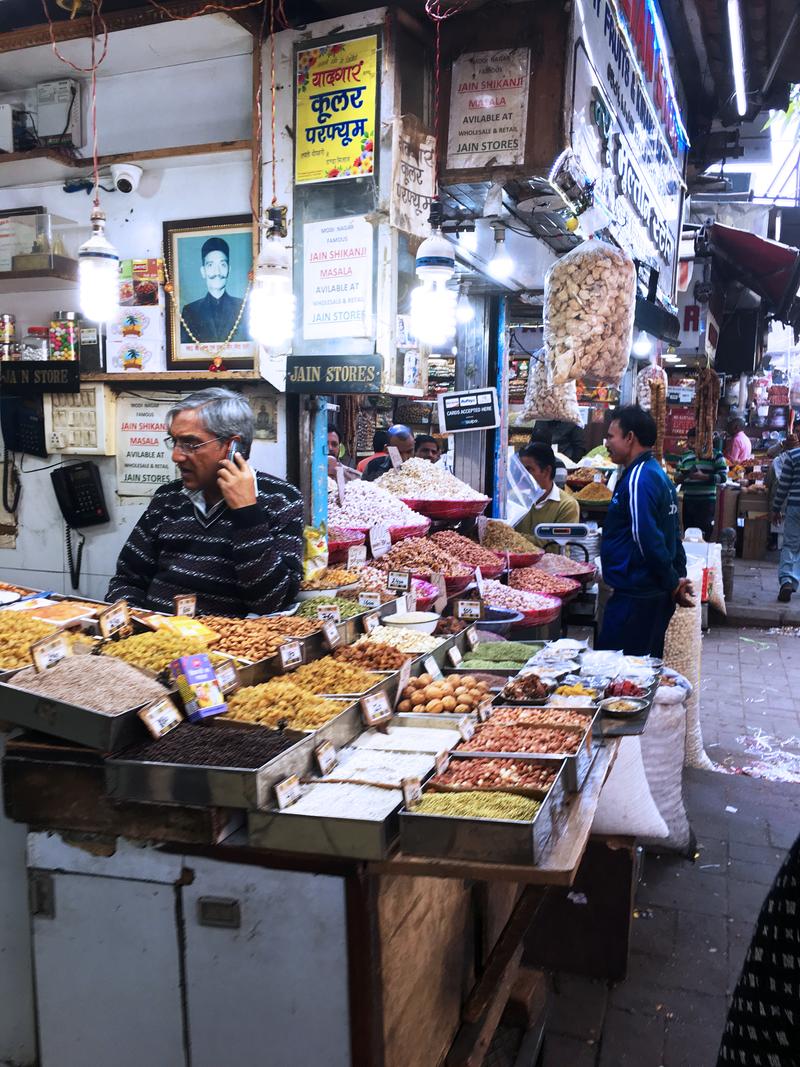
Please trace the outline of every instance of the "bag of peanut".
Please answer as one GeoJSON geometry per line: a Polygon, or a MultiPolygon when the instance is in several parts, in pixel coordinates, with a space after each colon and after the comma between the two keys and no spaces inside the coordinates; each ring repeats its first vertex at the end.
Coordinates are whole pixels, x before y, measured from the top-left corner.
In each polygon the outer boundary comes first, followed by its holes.
{"type": "Polygon", "coordinates": [[[552,266],[545,279],[544,336],[550,382],[557,384],[580,378],[600,379],[607,384],[618,384],[624,374],[630,356],[636,291],[636,277],[633,261],[617,247],[592,239],[573,249],[552,266]]]}
{"type": "Polygon", "coordinates": [[[638,405],[647,411],[651,411],[651,396],[650,385],[652,381],[662,382],[665,390],[668,384],[667,374],[660,366],[652,364],[647,366],[638,373],[636,380],[636,396],[638,405]]]}
{"type": "Polygon", "coordinates": [[[525,398],[522,411],[517,417],[516,424],[527,424],[538,420],[561,420],[580,424],[580,413],[578,404],[576,383],[572,380],[560,385],[552,384],[548,379],[548,373],[544,358],[544,349],[540,349],[531,359],[525,398]]]}

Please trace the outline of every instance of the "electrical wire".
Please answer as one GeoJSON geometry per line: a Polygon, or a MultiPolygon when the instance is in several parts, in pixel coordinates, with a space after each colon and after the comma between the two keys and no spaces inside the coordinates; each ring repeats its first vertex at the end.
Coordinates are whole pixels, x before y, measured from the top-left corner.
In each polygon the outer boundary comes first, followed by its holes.
{"type": "Polygon", "coordinates": [[[187,16],[176,15],[156,0],[149,0],[150,5],[165,17],[174,21],[185,21],[211,13],[231,13],[251,9],[262,5],[265,0],[252,0],[234,5],[221,4],[212,2],[207,4],[201,9],[187,16]]]}

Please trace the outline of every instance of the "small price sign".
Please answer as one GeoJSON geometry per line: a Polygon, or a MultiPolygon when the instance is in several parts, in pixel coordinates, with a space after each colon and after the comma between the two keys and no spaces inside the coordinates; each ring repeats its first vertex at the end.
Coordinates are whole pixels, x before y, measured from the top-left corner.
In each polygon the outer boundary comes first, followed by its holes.
{"type": "Polygon", "coordinates": [[[340,645],[342,638],[335,622],[331,620],[327,620],[323,623],[322,630],[324,643],[327,647],[331,651],[340,645]]]}
{"type": "Polygon", "coordinates": [[[479,597],[483,600],[485,591],[483,575],[480,567],[476,567],[475,572],[475,582],[479,597]]]}
{"type": "Polygon", "coordinates": [[[30,652],[36,672],[42,673],[63,659],[73,655],[73,650],[66,636],[62,631],[40,639],[30,646],[30,652]]]}
{"type": "Polygon", "coordinates": [[[421,780],[417,777],[406,777],[401,780],[401,787],[403,795],[404,804],[406,808],[411,808],[418,803],[422,796],[422,789],[421,780]]]}
{"type": "Polygon", "coordinates": [[[417,598],[415,592],[410,591],[405,594],[406,604],[406,611],[413,614],[417,609],[417,598]]]}
{"type": "Polygon", "coordinates": [[[282,810],[298,800],[302,794],[301,784],[298,776],[293,774],[275,785],[275,795],[278,808],[282,810]]]}
{"type": "Polygon", "coordinates": [[[387,577],[387,588],[392,591],[403,592],[407,592],[411,586],[412,575],[410,571],[406,570],[389,570],[387,577]]]}
{"type": "Polygon", "coordinates": [[[359,593],[358,598],[359,605],[363,607],[373,609],[381,607],[381,594],[378,592],[367,591],[359,593]]]}
{"type": "Polygon", "coordinates": [[[181,714],[173,702],[169,697],[164,697],[147,705],[137,713],[152,737],[159,738],[180,725],[182,718],[181,714]]]}
{"type": "Polygon", "coordinates": [[[450,662],[453,667],[459,667],[463,661],[463,657],[460,650],[455,645],[449,649],[447,654],[450,662]]]}
{"type": "Polygon", "coordinates": [[[471,650],[475,649],[479,643],[478,633],[472,625],[465,632],[465,638],[471,650]]]}
{"type": "Polygon", "coordinates": [[[179,616],[194,617],[196,613],[197,603],[197,597],[193,594],[181,594],[174,597],[174,601],[175,615],[179,616]]]}
{"type": "Polygon", "coordinates": [[[338,763],[338,754],[336,749],[330,741],[324,741],[315,749],[314,753],[315,759],[320,775],[324,776],[329,773],[338,763]]]}
{"type": "Polygon", "coordinates": [[[341,464],[337,464],[336,471],[336,477],[338,501],[340,506],[343,507],[345,503],[345,495],[346,489],[344,469],[341,464]]]}
{"type": "Polygon", "coordinates": [[[361,567],[366,563],[367,553],[367,549],[365,544],[352,546],[348,549],[346,566],[348,570],[357,569],[361,567]]]}
{"type": "Polygon", "coordinates": [[[464,741],[468,741],[471,740],[475,732],[475,726],[473,721],[469,717],[465,716],[459,720],[457,728],[459,733],[464,741]]]}
{"type": "Polygon", "coordinates": [[[103,637],[107,638],[129,625],[130,615],[128,604],[126,600],[120,600],[101,612],[98,617],[98,623],[100,631],[103,637]]]}
{"type": "Polygon", "coordinates": [[[470,621],[480,620],[483,616],[483,604],[482,600],[465,600],[457,600],[455,607],[456,611],[456,617],[461,620],[470,621]]]}
{"type": "Polygon", "coordinates": [[[291,670],[303,663],[303,649],[300,641],[287,641],[280,645],[278,650],[282,668],[286,671],[291,670]]]}
{"type": "Polygon", "coordinates": [[[380,624],[380,617],[378,613],[373,613],[364,616],[363,621],[363,628],[365,633],[368,634],[372,633],[380,624]]]}
{"type": "Polygon", "coordinates": [[[435,755],[435,770],[437,775],[441,775],[445,773],[449,766],[450,762],[450,753],[447,751],[442,751],[435,755]]]}
{"type": "Polygon", "coordinates": [[[443,678],[443,673],[436,660],[433,656],[429,656],[424,659],[423,664],[426,673],[430,674],[434,680],[439,680],[443,678]]]}
{"type": "Polygon", "coordinates": [[[329,605],[319,608],[317,611],[317,619],[324,621],[330,621],[334,623],[337,623],[341,622],[341,613],[340,608],[336,605],[329,605]]]}
{"type": "Polygon", "coordinates": [[[432,584],[436,585],[438,592],[437,598],[433,606],[433,610],[438,613],[442,611],[446,605],[448,600],[445,576],[439,572],[431,574],[431,580],[432,584]]]}
{"type": "Polygon", "coordinates": [[[398,469],[401,467],[403,462],[399,451],[396,446],[388,446],[387,451],[393,468],[398,469]]]}
{"type": "Polygon", "coordinates": [[[484,702],[478,706],[477,715],[479,722],[483,723],[489,720],[492,714],[492,708],[490,702],[484,702]]]}
{"type": "Polygon", "coordinates": [[[412,667],[412,660],[406,660],[401,667],[399,672],[397,690],[395,698],[395,708],[401,699],[403,692],[408,685],[411,677],[412,667]]]}
{"type": "Polygon", "coordinates": [[[372,728],[386,723],[392,718],[393,712],[385,691],[378,691],[361,698],[362,715],[365,725],[372,728]]]}
{"type": "Polygon", "coordinates": [[[391,537],[388,527],[381,525],[376,525],[371,528],[369,534],[370,549],[374,558],[378,559],[387,554],[391,548],[391,537]]]}
{"type": "Polygon", "coordinates": [[[216,677],[221,691],[225,694],[232,692],[239,688],[241,683],[236,665],[230,660],[218,664],[215,668],[216,677]]]}

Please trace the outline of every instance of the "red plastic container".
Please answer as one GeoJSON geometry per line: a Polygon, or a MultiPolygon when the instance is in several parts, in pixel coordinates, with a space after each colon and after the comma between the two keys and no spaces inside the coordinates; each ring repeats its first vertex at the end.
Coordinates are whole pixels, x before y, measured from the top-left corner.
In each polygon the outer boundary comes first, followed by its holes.
{"type": "Polygon", "coordinates": [[[544,555],[544,550],[533,549],[529,552],[502,552],[498,550],[491,550],[505,563],[507,559],[509,564],[512,569],[516,569],[534,565],[541,560],[544,555]]]}
{"type": "Polygon", "coordinates": [[[346,561],[348,549],[365,543],[366,537],[365,532],[357,529],[347,529],[340,532],[347,536],[337,540],[328,539],[328,553],[329,563],[336,563],[346,561]]]}
{"type": "MultiPolygon", "coordinates": [[[[466,576],[445,576],[445,583],[447,596],[452,597],[457,595],[465,590],[474,580],[474,573],[466,576]]],[[[423,581],[428,581],[428,577],[423,574],[416,573],[412,576],[423,581]]]]}
{"type": "Polygon", "coordinates": [[[429,519],[425,519],[422,523],[413,525],[390,527],[389,530],[391,538],[393,544],[406,538],[413,537],[424,537],[427,533],[431,524],[429,519]]]}
{"type": "Polygon", "coordinates": [[[403,499],[404,503],[418,513],[425,515],[432,519],[456,521],[482,514],[490,502],[488,497],[483,500],[458,501],[448,500],[415,500],[403,499]]]}

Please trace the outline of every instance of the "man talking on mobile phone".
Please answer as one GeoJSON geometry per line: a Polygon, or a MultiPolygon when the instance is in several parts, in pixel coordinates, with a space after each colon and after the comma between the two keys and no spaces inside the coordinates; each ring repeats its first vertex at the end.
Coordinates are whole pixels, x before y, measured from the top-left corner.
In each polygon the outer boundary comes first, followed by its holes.
{"type": "Polygon", "coordinates": [[[181,478],[158,488],[122,550],[106,597],[111,601],[124,598],[133,606],[172,613],[177,594],[196,594],[198,613],[238,616],[279,611],[294,600],[302,577],[303,505],[299,491],[285,481],[254,470],[247,461],[253,437],[254,415],[245,397],[221,387],[194,392],[167,412],[167,443],[181,478]]]}

